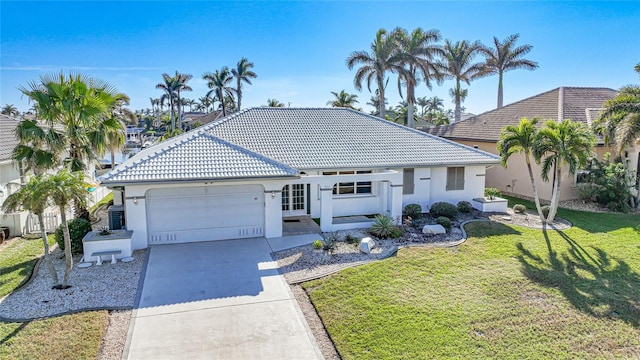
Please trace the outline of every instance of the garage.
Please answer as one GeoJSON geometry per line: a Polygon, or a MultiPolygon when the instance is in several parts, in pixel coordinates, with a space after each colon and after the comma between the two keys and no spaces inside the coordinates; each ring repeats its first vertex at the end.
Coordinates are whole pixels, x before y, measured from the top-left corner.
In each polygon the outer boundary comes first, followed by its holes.
{"type": "Polygon", "coordinates": [[[147,232],[149,245],[221,240],[260,237],[264,235],[265,208],[264,203],[264,189],[262,185],[245,185],[241,186],[208,186],[154,189],[149,190],[146,195],[147,232]]]}

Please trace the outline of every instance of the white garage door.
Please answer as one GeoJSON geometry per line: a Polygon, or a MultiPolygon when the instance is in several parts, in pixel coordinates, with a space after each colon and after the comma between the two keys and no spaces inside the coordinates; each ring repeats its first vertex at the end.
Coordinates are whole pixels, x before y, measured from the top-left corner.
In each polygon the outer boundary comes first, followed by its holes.
{"type": "Polygon", "coordinates": [[[263,236],[264,222],[264,191],[261,185],[249,186],[219,186],[157,189],[149,190],[146,195],[146,208],[149,239],[149,244],[166,244],[257,237],[263,236]]]}

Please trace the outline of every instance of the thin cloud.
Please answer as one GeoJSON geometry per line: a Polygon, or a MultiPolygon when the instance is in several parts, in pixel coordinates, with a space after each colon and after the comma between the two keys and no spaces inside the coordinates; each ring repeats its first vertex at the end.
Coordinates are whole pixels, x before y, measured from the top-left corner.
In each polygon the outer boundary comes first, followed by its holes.
{"type": "Polygon", "coordinates": [[[79,66],[65,66],[43,65],[34,65],[32,66],[0,66],[0,70],[7,71],[45,71],[68,70],[95,71],[97,70],[102,71],[152,71],[163,70],[159,67],[101,67],[79,66]]]}

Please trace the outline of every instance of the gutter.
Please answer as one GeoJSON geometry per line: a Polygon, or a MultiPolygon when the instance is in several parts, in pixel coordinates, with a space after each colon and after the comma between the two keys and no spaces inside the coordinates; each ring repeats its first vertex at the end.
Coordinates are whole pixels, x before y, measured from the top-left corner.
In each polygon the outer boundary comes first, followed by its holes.
{"type": "Polygon", "coordinates": [[[240,181],[252,181],[267,180],[290,179],[300,179],[300,176],[296,175],[291,175],[289,176],[281,176],[259,177],[250,178],[242,177],[227,178],[213,179],[209,178],[176,180],[151,180],[137,181],[133,180],[129,181],[108,181],[100,182],[100,185],[112,188],[120,186],[133,185],[158,184],[185,184],[202,183],[207,184],[212,183],[240,181]]]}

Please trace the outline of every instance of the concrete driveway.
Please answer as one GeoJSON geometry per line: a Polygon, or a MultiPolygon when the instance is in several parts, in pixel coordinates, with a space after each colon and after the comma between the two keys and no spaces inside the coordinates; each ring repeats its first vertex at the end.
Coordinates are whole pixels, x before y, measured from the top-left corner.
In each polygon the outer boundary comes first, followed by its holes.
{"type": "Polygon", "coordinates": [[[133,313],[124,358],[133,359],[321,359],[322,355],[299,307],[283,277],[278,273],[277,266],[270,255],[271,248],[264,238],[153,246],[150,250],[149,259],[138,305],[133,313]]]}

